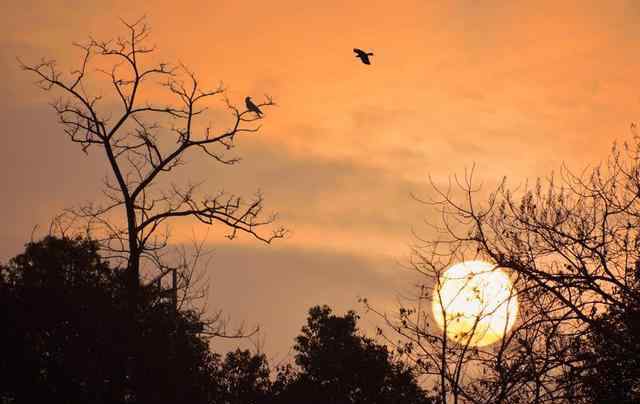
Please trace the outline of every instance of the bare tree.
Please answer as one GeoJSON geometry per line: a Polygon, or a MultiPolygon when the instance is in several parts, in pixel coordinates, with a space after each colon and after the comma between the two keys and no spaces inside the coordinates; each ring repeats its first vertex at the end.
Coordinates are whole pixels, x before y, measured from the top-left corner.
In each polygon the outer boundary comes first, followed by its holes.
{"type": "Polygon", "coordinates": [[[461,179],[455,177],[445,189],[432,183],[435,197],[421,201],[438,211],[441,222],[432,224],[434,237],[419,240],[410,268],[424,276],[415,295],[403,300],[397,317],[378,312],[394,332],[384,336],[421,366],[438,392],[441,402],[496,403],[552,403],[589,401],[578,375],[589,371],[582,349],[583,342],[596,336],[610,344],[613,351],[635,353],[629,338],[602,320],[604,314],[626,312],[631,307],[640,307],[638,281],[640,274],[640,140],[636,137],[631,145],[615,146],[606,163],[576,175],[564,166],[560,175],[538,180],[533,187],[508,188],[505,178],[486,198],[474,184],[472,169],[461,179]],[[450,340],[440,328],[433,326],[433,316],[428,309],[441,275],[454,262],[482,259],[510,271],[520,305],[519,318],[514,328],[500,342],[488,347],[473,347],[450,340]],[[400,340],[392,339],[391,335],[400,335],[400,340]]]}
{"type": "MultiPolygon", "coordinates": [[[[105,156],[112,174],[105,182],[106,204],[85,206],[72,211],[76,216],[85,219],[90,233],[101,242],[109,258],[125,261],[129,274],[131,292],[134,297],[141,286],[141,266],[145,263],[160,270],[160,276],[176,269],[163,258],[170,234],[164,225],[172,219],[190,217],[208,225],[221,224],[228,230],[227,237],[233,239],[239,233],[246,233],[267,244],[287,234],[284,228],[271,226],[277,217],[263,215],[263,197],[259,192],[250,200],[222,192],[210,196],[198,197],[199,183],[188,183],[181,186],[172,182],[172,173],[185,163],[185,154],[190,151],[198,152],[224,165],[232,165],[239,161],[238,157],[228,155],[237,136],[258,132],[257,120],[262,119],[249,111],[237,108],[228,101],[221,86],[214,89],[205,89],[193,73],[181,64],[175,66],[165,63],[146,63],[155,48],[147,44],[150,31],[143,18],[133,23],[122,21],[127,30],[127,35],[107,42],[90,37],[87,42],[74,44],[83,54],[80,66],[66,79],[53,60],[44,60],[35,64],[20,63],[23,70],[34,74],[38,79],[38,85],[45,91],[56,90],[63,95],[52,104],[65,131],[71,141],[79,144],[85,153],[96,147],[105,156]],[[229,113],[228,127],[217,130],[201,123],[208,109],[206,102],[215,98],[223,98],[229,113]],[[92,94],[88,89],[97,82],[90,75],[94,72],[102,74],[120,108],[115,108],[99,94],[92,94]],[[154,83],[164,92],[152,95],[157,101],[144,100],[142,93],[154,91],[154,83]],[[102,59],[94,71],[88,67],[95,59],[102,59]],[[273,227],[266,233],[259,229],[266,227],[273,227]]],[[[266,95],[266,100],[256,105],[264,109],[274,105],[272,99],[266,95]]]]}
{"type": "MultiPolygon", "coordinates": [[[[365,299],[365,306],[384,321],[385,327],[379,328],[379,334],[422,371],[423,381],[433,392],[439,403],[516,403],[516,392],[522,396],[521,376],[524,371],[521,352],[517,347],[541,336],[530,325],[534,320],[522,321],[507,334],[507,322],[502,332],[508,336],[489,346],[475,346],[485,337],[487,330],[482,324],[485,319],[489,320],[498,308],[490,308],[487,300],[478,296],[479,302],[485,307],[476,316],[450,311],[441,293],[444,273],[451,263],[440,262],[437,267],[430,264],[424,265],[421,258],[412,263],[412,269],[417,271],[428,280],[417,285],[415,294],[401,297],[398,312],[394,315],[380,311],[365,299]],[[440,311],[440,325],[435,322],[433,309],[440,311]],[[465,323],[462,327],[456,325],[459,320],[465,323]],[[434,300],[442,303],[433,305],[434,300]]],[[[473,285],[468,284],[470,277],[456,292],[466,299],[473,285]]],[[[514,288],[511,295],[498,306],[509,305],[511,300],[516,298],[514,288]]],[[[520,402],[534,402],[527,399],[520,402]]]]}
{"type": "Polygon", "coordinates": [[[475,200],[470,175],[461,188],[466,197],[463,204],[450,197],[450,192],[439,191],[440,199],[434,203],[440,207],[444,218],[446,239],[451,251],[474,253],[518,274],[529,290],[534,290],[537,296],[549,295],[556,301],[564,321],[598,328],[597,314],[613,306],[622,307],[624,298],[640,302],[640,295],[634,285],[638,271],[640,238],[638,220],[640,216],[640,161],[637,142],[633,147],[625,144],[621,152],[616,146],[604,167],[597,167],[583,175],[575,175],[567,169],[563,168],[559,185],[553,176],[547,180],[539,180],[532,189],[525,187],[517,198],[517,193],[507,188],[505,180],[490,196],[488,202],[481,207],[475,200]],[[463,225],[456,229],[451,220],[463,225]]]}

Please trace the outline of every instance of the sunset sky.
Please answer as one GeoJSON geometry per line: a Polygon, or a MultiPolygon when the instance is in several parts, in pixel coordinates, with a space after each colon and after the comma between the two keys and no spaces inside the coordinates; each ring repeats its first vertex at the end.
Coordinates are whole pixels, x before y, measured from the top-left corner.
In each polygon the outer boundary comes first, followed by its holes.
{"type": "MultiPolygon", "coordinates": [[[[359,295],[386,305],[410,285],[409,276],[399,268],[408,261],[413,229],[428,235],[423,219],[437,220],[432,209],[413,200],[409,195],[430,196],[429,175],[438,185],[475,164],[477,181],[490,185],[506,174],[513,186],[558,170],[562,162],[576,170],[602,162],[613,143],[631,139],[630,123],[640,119],[640,4],[636,1],[525,1],[339,1],[303,2],[290,0],[254,1],[27,1],[5,1],[0,8],[0,88],[2,92],[0,158],[3,221],[0,233],[0,262],[16,254],[33,233],[42,236],[52,217],[63,209],[97,199],[107,167],[98,152],[85,154],[65,137],[49,104],[56,94],[42,92],[33,85],[34,77],[19,70],[16,56],[27,62],[54,57],[66,73],[77,66],[79,55],[70,43],[92,36],[106,39],[125,33],[117,17],[132,21],[146,14],[159,60],[183,62],[210,88],[223,81],[231,101],[241,106],[247,94],[258,100],[267,92],[279,106],[267,110],[260,134],[240,140],[235,151],[244,160],[238,166],[224,167],[194,155],[181,178],[206,181],[205,190],[243,193],[249,197],[258,188],[265,193],[267,210],[280,213],[280,222],[292,231],[290,236],[268,247],[248,238],[228,242],[222,235],[222,228],[213,226],[207,240],[214,251],[209,271],[211,290],[208,307],[223,309],[236,323],[261,324],[265,349],[273,358],[285,358],[312,304],[329,304],[339,311],[363,308],[356,302],[359,295]],[[352,55],[354,46],[375,53],[370,66],[363,65],[352,55]]],[[[181,224],[175,230],[175,242],[187,242],[193,231],[201,237],[207,230],[195,224],[181,224]]],[[[222,101],[211,105],[224,111],[222,101]]]]}

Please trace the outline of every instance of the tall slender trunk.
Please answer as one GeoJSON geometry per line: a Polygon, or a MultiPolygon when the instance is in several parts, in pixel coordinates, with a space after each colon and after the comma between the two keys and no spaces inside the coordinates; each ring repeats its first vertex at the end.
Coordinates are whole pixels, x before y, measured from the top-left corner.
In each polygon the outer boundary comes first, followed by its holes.
{"type": "Polygon", "coordinates": [[[134,401],[137,401],[138,393],[138,381],[140,376],[144,371],[142,365],[142,327],[140,323],[141,303],[140,266],[140,259],[141,249],[139,245],[136,230],[136,221],[135,212],[132,199],[125,192],[125,202],[127,218],[129,254],[126,271],[126,296],[129,315],[127,321],[131,331],[130,350],[128,369],[128,377],[127,384],[129,388],[129,393],[134,397],[134,401]]]}
{"type": "Polygon", "coordinates": [[[127,287],[132,311],[137,310],[137,306],[139,302],[140,282],[140,262],[141,248],[138,244],[138,241],[136,229],[136,221],[135,210],[133,206],[133,201],[126,195],[125,201],[127,220],[129,255],[127,266],[127,287]]]}

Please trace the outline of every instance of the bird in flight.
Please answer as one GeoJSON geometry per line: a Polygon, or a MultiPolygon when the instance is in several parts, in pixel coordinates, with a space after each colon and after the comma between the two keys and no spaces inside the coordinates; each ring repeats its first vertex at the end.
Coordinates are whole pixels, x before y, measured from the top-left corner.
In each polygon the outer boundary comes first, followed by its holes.
{"type": "Polygon", "coordinates": [[[262,112],[259,107],[252,102],[250,96],[245,97],[245,102],[247,110],[250,111],[255,112],[258,117],[261,117],[263,113],[262,112]]]}
{"type": "Polygon", "coordinates": [[[358,48],[354,48],[353,50],[356,54],[356,57],[361,59],[362,63],[369,65],[371,64],[369,57],[375,55],[372,53],[368,53],[358,48]]]}

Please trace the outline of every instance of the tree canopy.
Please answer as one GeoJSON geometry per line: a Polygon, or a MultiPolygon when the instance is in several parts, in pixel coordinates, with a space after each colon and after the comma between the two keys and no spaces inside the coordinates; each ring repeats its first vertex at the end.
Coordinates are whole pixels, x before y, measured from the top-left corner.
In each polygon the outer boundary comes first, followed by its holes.
{"type": "Polygon", "coordinates": [[[419,386],[412,369],[394,357],[385,345],[380,345],[371,339],[359,334],[357,326],[358,315],[351,310],[343,316],[336,316],[328,306],[315,306],[309,310],[309,317],[300,335],[296,338],[295,355],[296,370],[289,368],[280,373],[279,402],[286,403],[302,402],[317,403],[431,403],[419,386]]]}
{"type": "Polygon", "coordinates": [[[112,403],[195,403],[254,404],[324,403],[430,403],[419,386],[412,369],[392,355],[387,348],[360,334],[357,327],[358,315],[352,311],[343,316],[336,316],[328,306],[313,307],[295,345],[295,365],[271,370],[265,355],[244,350],[232,351],[223,356],[210,350],[206,333],[206,322],[199,312],[176,308],[171,301],[164,298],[164,291],[154,286],[146,288],[136,318],[137,328],[123,326],[121,319],[129,308],[126,302],[127,282],[125,270],[112,267],[100,257],[98,245],[94,240],[49,237],[27,244],[25,251],[0,267],[0,295],[1,313],[5,331],[0,334],[0,369],[4,377],[0,379],[0,401],[21,403],[42,402],[62,403],[75,402],[112,403]]]}
{"type": "Polygon", "coordinates": [[[480,190],[473,177],[473,170],[444,187],[434,185],[432,195],[422,200],[426,205],[437,210],[440,220],[429,222],[437,231],[421,240],[420,246],[415,248],[411,267],[423,277],[414,294],[402,302],[396,317],[377,312],[400,337],[400,346],[421,369],[421,374],[431,380],[441,403],[590,403],[637,402],[640,396],[639,351],[638,346],[640,302],[638,279],[640,270],[640,138],[632,143],[614,147],[606,163],[576,175],[566,167],[557,175],[539,179],[533,186],[526,184],[511,188],[504,178],[493,191],[480,190]],[[450,341],[439,327],[434,326],[430,310],[436,286],[452,263],[482,259],[509,273],[520,308],[514,328],[496,344],[480,347],[450,341]]]}
{"type": "Polygon", "coordinates": [[[123,325],[122,318],[128,309],[125,298],[126,278],[123,270],[111,267],[99,257],[97,244],[90,240],[47,237],[41,241],[29,243],[25,251],[0,268],[0,295],[5,332],[1,333],[0,360],[3,377],[0,381],[2,398],[8,402],[88,402],[103,403],[114,402],[163,403],[184,400],[195,403],[209,403],[217,389],[215,381],[219,358],[208,350],[208,341],[199,335],[205,326],[196,313],[189,311],[175,312],[172,303],[158,297],[160,292],[152,288],[147,290],[137,319],[142,335],[134,335],[135,329],[123,325]],[[132,366],[133,348],[140,345],[142,362],[132,366]],[[141,345],[131,344],[135,340],[143,341],[141,345]]]}

